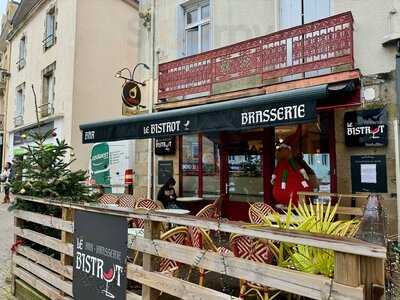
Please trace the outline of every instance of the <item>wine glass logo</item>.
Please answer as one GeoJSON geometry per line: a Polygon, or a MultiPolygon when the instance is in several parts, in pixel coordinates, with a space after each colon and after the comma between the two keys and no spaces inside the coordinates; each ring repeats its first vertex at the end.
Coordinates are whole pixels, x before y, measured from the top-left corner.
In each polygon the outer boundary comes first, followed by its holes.
{"type": "Polygon", "coordinates": [[[106,282],[106,287],[103,291],[102,289],[102,293],[104,293],[106,297],[113,299],[116,297],[111,293],[108,290],[109,283],[110,283],[115,279],[116,271],[116,267],[114,264],[107,272],[103,272],[103,278],[106,282]]]}
{"type": "Polygon", "coordinates": [[[377,139],[380,137],[375,135],[378,135],[380,132],[380,127],[376,127],[378,128],[373,128],[371,131],[372,135],[372,139],[377,139]]]}

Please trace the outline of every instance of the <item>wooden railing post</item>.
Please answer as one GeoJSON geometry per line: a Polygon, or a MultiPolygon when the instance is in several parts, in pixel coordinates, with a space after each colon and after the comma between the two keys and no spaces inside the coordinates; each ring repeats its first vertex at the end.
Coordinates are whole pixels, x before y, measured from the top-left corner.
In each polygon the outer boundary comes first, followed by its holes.
{"type": "MultiPolygon", "coordinates": [[[[11,256],[11,291],[14,296],[15,296],[16,290],[15,292],[16,282],[16,277],[14,274],[13,268],[15,267],[14,261],[13,261],[15,253],[12,253],[11,256]]],[[[18,227],[22,228],[23,226],[24,221],[23,220],[16,217],[14,217],[14,232],[15,232],[18,227]]],[[[18,239],[18,236],[14,233],[14,243],[16,243],[18,239]]]]}
{"type": "Polygon", "coordinates": [[[366,300],[378,300],[383,299],[384,293],[385,278],[384,261],[383,259],[368,257],[361,257],[361,279],[364,286],[364,292],[366,300]]]}
{"type": "MultiPolygon", "coordinates": [[[[160,238],[161,222],[156,222],[149,220],[144,220],[144,238],[152,240],[160,238]]],[[[143,254],[143,270],[152,272],[153,271],[158,271],[159,267],[159,257],[144,253],[143,254]]],[[[142,290],[142,300],[156,300],[159,298],[160,292],[157,290],[147,286],[143,285],[142,290]]]]}
{"type": "MultiPolygon", "coordinates": [[[[73,221],[73,210],[70,208],[63,207],[62,210],[62,220],[69,221],[73,221]]],[[[60,260],[62,265],[65,266],[69,266],[73,264],[73,258],[63,253],[61,253],[60,260]]],[[[62,242],[69,243],[73,243],[73,234],[69,233],[70,232],[61,231],[61,238],[62,242]]],[[[60,277],[64,280],[68,279],[63,276],[60,277]]]]}
{"type": "Polygon", "coordinates": [[[335,260],[334,281],[337,283],[353,287],[357,287],[361,285],[361,265],[360,256],[352,254],[337,252],[335,252],[335,260]]]}

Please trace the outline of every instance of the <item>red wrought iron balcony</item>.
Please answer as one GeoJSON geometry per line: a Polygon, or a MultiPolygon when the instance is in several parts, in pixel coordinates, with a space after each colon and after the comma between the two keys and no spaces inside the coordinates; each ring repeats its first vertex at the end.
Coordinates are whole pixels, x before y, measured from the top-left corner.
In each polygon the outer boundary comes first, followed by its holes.
{"type": "MultiPolygon", "coordinates": [[[[201,96],[217,94],[221,89],[215,88],[226,83],[233,83],[237,80],[253,77],[259,86],[306,77],[318,76],[322,72],[327,73],[341,70],[340,66],[350,69],[354,69],[353,46],[353,18],[351,12],[346,12],[310,23],[277,32],[217,49],[165,63],[159,65],[159,76],[158,99],[162,102],[172,98],[176,100],[192,97],[197,95],[201,96]]],[[[244,89],[242,85],[237,89],[244,89]]]]}

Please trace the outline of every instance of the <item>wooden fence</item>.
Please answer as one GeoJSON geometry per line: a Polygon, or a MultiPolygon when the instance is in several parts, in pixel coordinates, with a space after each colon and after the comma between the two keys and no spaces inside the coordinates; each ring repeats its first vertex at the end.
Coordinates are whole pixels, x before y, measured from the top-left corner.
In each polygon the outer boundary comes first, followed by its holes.
{"type": "Polygon", "coordinates": [[[144,237],[129,238],[129,249],[143,252],[143,266],[127,263],[127,278],[142,284],[142,296],[127,290],[127,300],[153,300],[158,298],[160,291],[184,299],[237,299],[235,295],[230,295],[180,279],[157,272],[159,257],[163,257],[189,265],[197,260],[197,267],[275,288],[280,290],[314,299],[378,299],[375,293],[377,286],[382,291],[384,283],[384,262],[386,255],[385,247],[353,239],[331,237],[274,228],[266,229],[245,228],[241,222],[223,222],[191,216],[182,216],[153,212],[147,213],[125,209],[104,208],[97,205],[81,205],[23,196],[18,199],[40,205],[39,203],[55,207],[63,213],[58,217],[22,210],[15,210],[15,239],[33,242],[51,249],[59,253],[59,257],[51,257],[35,250],[26,242],[17,247],[12,259],[13,265],[12,269],[14,288],[16,280],[21,280],[51,299],[73,299],[72,285],[73,275],[72,267],[73,245],[73,216],[76,209],[131,218],[140,218],[145,220],[145,232],[144,237]],[[294,243],[332,250],[335,252],[335,274],[333,279],[322,276],[305,273],[272,265],[258,263],[230,256],[223,256],[213,252],[175,244],[160,240],[161,223],[170,223],[188,226],[196,226],[212,230],[239,234],[277,241],[294,243]],[[42,225],[56,230],[60,233],[59,238],[49,236],[25,227],[27,222],[42,225]]]}

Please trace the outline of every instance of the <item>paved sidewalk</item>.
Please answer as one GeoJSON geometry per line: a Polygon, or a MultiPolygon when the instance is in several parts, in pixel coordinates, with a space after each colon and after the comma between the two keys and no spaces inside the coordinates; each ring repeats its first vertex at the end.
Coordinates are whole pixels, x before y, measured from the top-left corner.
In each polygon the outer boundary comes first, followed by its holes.
{"type": "MultiPolygon", "coordinates": [[[[13,238],[13,221],[12,214],[7,211],[8,205],[0,204],[0,300],[12,299],[16,299],[11,295],[11,288],[10,284],[7,279],[9,279],[10,275],[10,248],[12,244],[13,238]]],[[[3,201],[1,196],[0,201],[3,201]]]]}

